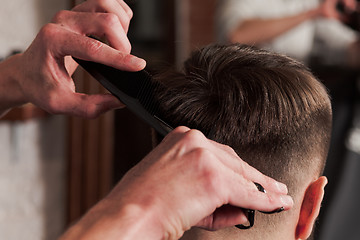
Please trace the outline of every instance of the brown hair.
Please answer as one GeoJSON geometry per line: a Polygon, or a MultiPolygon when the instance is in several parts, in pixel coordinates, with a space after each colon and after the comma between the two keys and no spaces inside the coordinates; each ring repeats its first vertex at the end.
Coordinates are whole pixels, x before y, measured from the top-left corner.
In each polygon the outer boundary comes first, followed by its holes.
{"type": "Polygon", "coordinates": [[[283,182],[288,185],[289,193],[295,193],[297,184],[301,181],[305,175],[320,175],[324,166],[329,144],[331,128],[331,111],[330,100],[324,87],[303,64],[285,56],[238,44],[230,45],[211,45],[194,52],[189,59],[185,62],[183,71],[170,71],[155,78],[171,90],[157,93],[166,119],[173,127],[184,125],[201,131],[209,138],[232,147],[241,158],[265,174],[283,182]]]}

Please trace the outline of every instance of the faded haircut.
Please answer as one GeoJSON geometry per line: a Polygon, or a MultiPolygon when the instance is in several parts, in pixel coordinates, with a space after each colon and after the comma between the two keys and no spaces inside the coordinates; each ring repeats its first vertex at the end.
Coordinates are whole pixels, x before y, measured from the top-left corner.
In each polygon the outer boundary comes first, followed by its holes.
{"type": "Polygon", "coordinates": [[[325,88],[304,65],[288,57],[240,44],[222,45],[208,45],[194,52],[184,64],[182,71],[171,70],[156,76],[156,80],[166,86],[167,91],[158,92],[157,95],[161,101],[161,107],[165,118],[173,127],[183,125],[202,131],[208,138],[232,147],[242,159],[263,173],[286,184],[291,196],[296,193],[296,187],[305,178],[322,174],[329,146],[332,114],[330,100],[325,88]]]}
{"type": "Polygon", "coordinates": [[[209,138],[218,142],[231,146],[244,160],[264,173],[278,179],[284,180],[292,179],[295,171],[311,171],[315,169],[317,175],[321,174],[324,166],[329,144],[331,128],[331,109],[330,100],[325,88],[304,65],[288,57],[240,44],[222,45],[216,45],[207,46],[194,52],[185,63],[182,71],[169,71],[156,76],[156,80],[162,83],[169,90],[156,93],[161,101],[161,108],[165,118],[173,126],[184,125],[201,131],[209,138]],[[311,161],[315,155],[320,160],[316,163],[311,161]]]}

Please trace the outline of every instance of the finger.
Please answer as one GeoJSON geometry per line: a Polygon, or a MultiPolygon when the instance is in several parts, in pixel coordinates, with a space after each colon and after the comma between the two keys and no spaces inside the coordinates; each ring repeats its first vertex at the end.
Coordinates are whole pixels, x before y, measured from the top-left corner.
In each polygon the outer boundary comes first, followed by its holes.
{"type": "Polygon", "coordinates": [[[84,35],[92,35],[101,38],[105,37],[111,46],[118,50],[129,54],[131,50],[131,45],[126,35],[126,33],[122,25],[122,24],[117,15],[110,13],[92,13],[84,12],[78,13],[71,11],[59,11],[53,19],[53,22],[59,24],[69,30],[84,35]]]}
{"type": "Polygon", "coordinates": [[[245,224],[248,220],[242,208],[234,207],[230,205],[225,205],[215,210],[215,212],[209,216],[203,219],[198,223],[195,226],[208,229],[211,230],[216,230],[231,226],[237,225],[240,224],[245,224]]]}
{"type": "Polygon", "coordinates": [[[252,209],[267,212],[273,211],[282,207],[286,210],[288,210],[293,206],[293,202],[292,198],[288,195],[270,192],[265,193],[261,192],[256,188],[254,190],[254,183],[246,179],[239,175],[234,173],[230,175],[232,173],[228,173],[230,177],[227,178],[229,186],[228,190],[229,202],[231,205],[248,209],[252,209]]]}
{"type": "Polygon", "coordinates": [[[175,146],[177,150],[176,154],[181,156],[191,152],[198,149],[209,150],[209,146],[208,142],[209,140],[205,137],[203,133],[195,129],[181,128],[177,130],[176,135],[173,137],[172,141],[174,141],[176,146],[175,146]]]}
{"type": "Polygon", "coordinates": [[[103,94],[89,95],[78,93],[74,93],[70,94],[68,93],[61,96],[62,101],[58,101],[51,106],[51,112],[57,114],[67,114],[80,117],[93,119],[97,117],[103,113],[112,109],[118,108],[122,108],[126,105],[123,104],[113,96],[109,94],[103,94]]]}
{"type": "MultiPolygon", "coordinates": [[[[216,152],[219,158],[223,159],[223,163],[236,172],[240,174],[245,178],[254,183],[258,183],[268,191],[271,191],[277,193],[287,194],[288,192],[286,185],[275,180],[265,175],[250,165],[239,157],[234,151],[234,150],[226,146],[223,146],[224,153],[216,152]],[[229,159],[233,159],[233,161],[229,161],[229,159]]],[[[222,145],[217,143],[216,143],[218,145],[222,145]]]]}
{"type": "MultiPolygon", "coordinates": [[[[129,54],[125,54],[97,40],[68,31],[64,30],[64,29],[53,24],[47,24],[42,30],[42,37],[51,39],[53,45],[53,51],[54,57],[62,58],[62,57],[70,55],[77,58],[85,60],[97,62],[116,68],[126,71],[138,71],[144,68],[146,64],[144,60],[129,54]],[[55,34],[58,38],[52,38],[55,34]]],[[[44,42],[48,42],[46,39],[44,42]]]]}
{"type": "Polygon", "coordinates": [[[129,6],[122,0],[117,0],[118,2],[122,7],[127,14],[130,19],[133,17],[133,12],[129,6]]]}
{"type": "Polygon", "coordinates": [[[131,19],[133,14],[131,9],[122,1],[104,1],[107,5],[102,6],[102,8],[101,10],[106,12],[115,14],[119,19],[124,30],[127,33],[131,19]]]}
{"type": "Polygon", "coordinates": [[[282,208],[286,210],[290,209],[293,205],[292,197],[283,194],[267,192],[266,194],[259,191],[256,187],[253,182],[248,180],[239,174],[230,169],[220,161],[216,161],[216,157],[210,151],[202,149],[195,149],[195,150],[184,155],[184,160],[189,161],[187,164],[193,164],[192,170],[199,174],[196,179],[197,185],[200,186],[201,192],[198,194],[205,196],[206,199],[211,199],[213,204],[217,207],[228,204],[235,207],[258,210],[265,212],[270,212],[282,208]]]}
{"type": "Polygon", "coordinates": [[[260,210],[266,212],[270,212],[282,207],[286,210],[290,209],[293,204],[292,198],[290,196],[283,194],[270,192],[264,193],[259,191],[253,182],[245,178],[228,167],[220,161],[217,160],[217,156],[207,149],[201,149],[197,148],[183,156],[185,160],[194,165],[193,170],[199,173],[199,178],[197,182],[200,186],[203,185],[204,191],[207,192],[209,198],[216,202],[218,206],[229,204],[233,206],[249,209],[260,210]]]}
{"type": "MultiPolygon", "coordinates": [[[[237,155],[233,149],[228,146],[224,145],[208,139],[199,131],[196,130],[184,129],[179,128],[171,135],[173,141],[178,141],[179,149],[178,154],[184,154],[191,151],[196,148],[202,148],[207,149],[215,155],[219,161],[220,161],[226,166],[233,171],[243,176],[247,179],[254,182],[261,184],[268,192],[272,192],[276,193],[287,194],[288,192],[286,185],[266,176],[245,162],[237,155]]],[[[255,189],[257,189],[255,185],[251,186],[255,189]]],[[[163,140],[167,141],[167,137],[163,140]]]]}
{"type": "Polygon", "coordinates": [[[277,193],[287,194],[288,190],[285,184],[279,182],[263,174],[259,171],[241,159],[231,147],[221,144],[211,140],[208,141],[212,146],[213,152],[218,158],[224,164],[231,169],[245,177],[247,179],[254,182],[258,183],[264,187],[267,191],[271,191],[277,193]]]}
{"type": "Polygon", "coordinates": [[[342,1],[347,8],[348,9],[354,11],[356,11],[357,7],[357,1],[353,0],[342,0],[342,1]]]}
{"type": "MultiPolygon", "coordinates": [[[[233,149],[228,146],[224,145],[208,139],[199,131],[196,130],[184,129],[181,128],[176,130],[172,136],[173,141],[179,141],[177,145],[182,145],[179,148],[178,154],[184,154],[196,148],[202,148],[207,149],[213,154],[217,157],[217,160],[221,161],[223,164],[233,171],[243,176],[247,179],[254,182],[261,184],[268,192],[272,192],[276,193],[287,194],[288,192],[286,185],[266,176],[245,162],[237,155],[233,149]],[[178,140],[182,139],[182,141],[178,140]]],[[[251,186],[255,189],[257,189],[255,185],[251,186]]]]}
{"type": "Polygon", "coordinates": [[[181,126],[177,127],[164,137],[164,138],[161,143],[166,144],[174,144],[180,140],[184,135],[186,133],[191,130],[190,129],[190,128],[184,126],[181,126]]]}
{"type": "Polygon", "coordinates": [[[80,46],[80,47],[71,46],[71,45],[62,46],[62,50],[63,54],[68,54],[75,57],[85,60],[97,62],[122,70],[127,71],[139,71],[143,69],[146,64],[145,60],[139,58],[135,56],[130,54],[126,54],[116,50],[105,44],[93,39],[86,37],[82,37],[81,39],[77,36],[71,36],[73,41],[78,41],[80,46]]]}
{"type": "Polygon", "coordinates": [[[285,184],[278,181],[263,174],[253,167],[249,165],[243,169],[247,169],[244,172],[243,176],[254,183],[258,183],[264,188],[266,192],[270,192],[284,194],[288,194],[288,189],[286,185],[285,184]]]}
{"type": "Polygon", "coordinates": [[[129,24],[131,19],[133,15],[132,11],[128,5],[122,1],[114,0],[107,0],[105,1],[89,1],[79,5],[74,8],[73,7],[73,11],[82,12],[92,12],[111,13],[116,14],[116,15],[119,19],[122,25],[125,32],[129,31],[128,30],[129,24]]]}
{"type": "Polygon", "coordinates": [[[172,158],[168,158],[169,160],[171,159],[175,159],[176,155],[178,156],[184,152],[183,147],[181,143],[184,142],[183,137],[186,132],[190,131],[190,129],[186,127],[182,126],[176,128],[166,135],[156,148],[154,150],[158,155],[162,155],[170,151],[175,156],[172,158]]]}

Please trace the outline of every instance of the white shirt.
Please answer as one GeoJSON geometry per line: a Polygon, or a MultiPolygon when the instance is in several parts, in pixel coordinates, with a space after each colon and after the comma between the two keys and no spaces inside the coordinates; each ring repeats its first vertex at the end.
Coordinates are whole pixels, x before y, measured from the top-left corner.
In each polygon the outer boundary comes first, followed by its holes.
{"type": "MultiPolygon", "coordinates": [[[[336,56],[339,57],[339,52],[344,52],[348,45],[357,39],[357,34],[352,30],[346,27],[338,21],[329,19],[319,19],[306,21],[271,41],[261,46],[266,49],[277,52],[283,53],[298,59],[304,61],[312,54],[326,54],[325,58],[333,58],[331,53],[336,53],[336,56]],[[319,51],[319,45],[314,43],[320,43],[321,51],[319,51]],[[327,50],[322,49],[326,46],[327,50]]],[[[224,42],[229,33],[242,23],[241,22],[247,19],[271,19],[292,16],[313,9],[319,4],[319,0],[219,0],[219,5],[217,19],[217,32],[219,41],[224,42]]]]}

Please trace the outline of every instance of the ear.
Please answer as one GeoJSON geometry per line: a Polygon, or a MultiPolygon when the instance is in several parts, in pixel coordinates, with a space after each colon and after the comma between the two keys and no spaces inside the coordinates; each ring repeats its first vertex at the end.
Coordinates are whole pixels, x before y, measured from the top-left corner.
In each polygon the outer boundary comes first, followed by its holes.
{"type": "Polygon", "coordinates": [[[319,213],[324,194],[324,189],[328,181],[326,177],[322,176],[315,181],[310,184],[306,190],[305,194],[300,211],[299,219],[296,230],[296,239],[305,239],[309,238],[312,232],[313,227],[319,213]]]}

